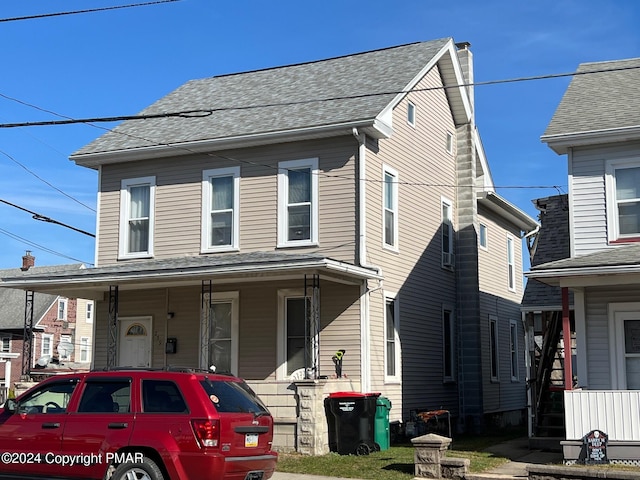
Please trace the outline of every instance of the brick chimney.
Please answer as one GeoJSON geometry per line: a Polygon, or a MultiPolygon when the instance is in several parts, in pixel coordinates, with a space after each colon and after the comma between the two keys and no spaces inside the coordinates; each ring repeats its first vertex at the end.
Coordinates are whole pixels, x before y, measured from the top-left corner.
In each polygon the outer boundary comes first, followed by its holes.
{"type": "Polygon", "coordinates": [[[35,257],[31,255],[31,251],[26,251],[26,253],[22,258],[22,265],[21,270],[23,271],[27,271],[27,270],[35,265],[35,257]]]}

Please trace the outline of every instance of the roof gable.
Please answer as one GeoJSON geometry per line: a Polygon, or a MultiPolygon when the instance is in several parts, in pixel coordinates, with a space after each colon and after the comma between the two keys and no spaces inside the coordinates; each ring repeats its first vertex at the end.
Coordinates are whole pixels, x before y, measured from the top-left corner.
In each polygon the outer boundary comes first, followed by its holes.
{"type": "MultiPolygon", "coordinates": [[[[160,155],[160,150],[169,150],[173,155],[178,146],[190,147],[209,142],[242,139],[259,136],[273,136],[279,133],[343,126],[347,134],[353,126],[368,124],[375,126],[385,123],[384,111],[399,101],[405,94],[401,92],[415,84],[426,72],[425,68],[432,66],[442,57],[443,75],[447,83],[464,83],[452,38],[443,38],[325,60],[301,64],[189,81],[142,111],[140,115],[182,111],[207,110],[204,114],[179,117],[169,117],[126,121],[73,154],[71,159],[82,165],[95,166],[102,161],[95,158],[126,151],[129,159],[134,152],[143,152],[145,156],[160,155]]],[[[468,99],[464,100],[463,87],[448,90],[448,95],[455,97],[457,112],[470,110],[468,99]]],[[[381,129],[391,129],[390,125],[382,125],[381,129]]]]}

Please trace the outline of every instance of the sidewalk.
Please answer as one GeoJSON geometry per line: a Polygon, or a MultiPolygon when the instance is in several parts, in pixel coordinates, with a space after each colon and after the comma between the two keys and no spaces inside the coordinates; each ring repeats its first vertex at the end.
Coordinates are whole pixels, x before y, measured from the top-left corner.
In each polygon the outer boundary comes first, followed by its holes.
{"type": "MultiPolygon", "coordinates": [[[[549,452],[537,450],[529,450],[529,439],[525,437],[489,447],[485,450],[499,456],[508,458],[512,461],[482,474],[468,474],[465,480],[491,480],[496,479],[507,480],[524,479],[528,478],[527,465],[534,464],[542,465],[545,464],[557,464],[562,463],[562,454],[558,452],[549,452]]],[[[271,480],[348,480],[340,477],[333,477],[293,473],[275,472],[271,480]]],[[[451,456],[455,456],[455,452],[451,452],[451,456]]]]}

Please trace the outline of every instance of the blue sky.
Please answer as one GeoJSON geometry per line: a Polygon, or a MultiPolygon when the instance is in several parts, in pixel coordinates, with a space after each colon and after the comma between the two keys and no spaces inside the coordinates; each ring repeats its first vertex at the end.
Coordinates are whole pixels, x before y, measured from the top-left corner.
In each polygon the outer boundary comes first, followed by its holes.
{"type": "MultiPolygon", "coordinates": [[[[190,79],[322,59],[413,42],[448,37],[471,43],[477,82],[575,71],[579,63],[640,57],[640,2],[625,0],[541,0],[534,2],[503,0],[440,2],[425,0],[368,1],[330,0],[315,2],[280,0],[270,1],[247,1],[184,0],[172,3],[84,14],[0,23],[0,40],[3,44],[0,83],[0,124],[59,119],[44,109],[71,118],[102,117],[134,114],[190,79]]],[[[496,187],[560,186],[556,188],[498,188],[497,192],[533,216],[537,215],[530,200],[567,191],[566,157],[556,155],[539,140],[571,79],[564,78],[475,87],[476,118],[496,187]]],[[[80,125],[0,129],[0,198],[84,231],[95,232],[97,173],[68,161],[69,155],[115,125],[99,124],[100,128],[80,125]],[[33,174],[67,194],[63,195],[33,174]]],[[[0,202],[0,268],[18,268],[25,250],[32,250],[38,266],[94,261],[94,239],[58,225],[33,220],[29,214],[0,202]]],[[[4,2],[0,10],[0,19],[134,3],[103,0],[35,0],[28,2],[4,2]]]]}

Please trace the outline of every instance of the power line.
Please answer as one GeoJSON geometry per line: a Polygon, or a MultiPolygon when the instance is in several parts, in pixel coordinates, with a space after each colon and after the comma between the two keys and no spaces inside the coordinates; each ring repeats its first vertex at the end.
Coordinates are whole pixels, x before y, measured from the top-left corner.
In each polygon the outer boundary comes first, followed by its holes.
{"type": "Polygon", "coordinates": [[[382,96],[405,94],[438,90],[522,82],[602,73],[640,69],[640,66],[623,67],[577,72],[552,74],[468,83],[411,89],[407,90],[378,92],[352,95],[260,104],[230,107],[205,108],[150,114],[124,115],[105,117],[93,117],[78,119],[58,114],[54,112],[37,107],[0,93],[3,98],[17,102],[57,116],[65,120],[6,123],[0,123],[0,128],[9,128],[63,125],[86,123],[103,123],[136,120],[142,120],[164,118],[199,118],[206,117],[218,112],[231,111],[237,111],[299,105],[382,96]]]}
{"type": "Polygon", "coordinates": [[[87,262],[74,258],[43,246],[24,238],[10,232],[1,228],[0,229],[0,233],[1,233],[15,240],[17,240],[28,245],[42,250],[43,251],[65,258],[78,262],[83,263],[90,265],[93,265],[93,263],[87,262]]]}
{"type": "Polygon", "coordinates": [[[60,189],[46,180],[45,180],[39,176],[34,172],[28,168],[23,164],[7,153],[1,150],[0,149],[0,154],[4,155],[36,178],[47,185],[73,201],[95,213],[95,209],[89,206],[60,189]]]}
{"type": "Polygon", "coordinates": [[[103,7],[91,9],[51,13],[9,18],[4,18],[0,19],[0,23],[16,21],[37,19],[49,17],[62,16],[86,13],[120,9],[168,3],[176,2],[182,0],[158,0],[156,1],[108,7],[103,7]]]}
{"type": "Polygon", "coordinates": [[[31,214],[33,219],[62,226],[91,237],[95,238],[95,234],[90,233],[75,227],[69,225],[32,211],[25,208],[2,199],[0,199],[0,202],[18,209],[31,214]]]}

